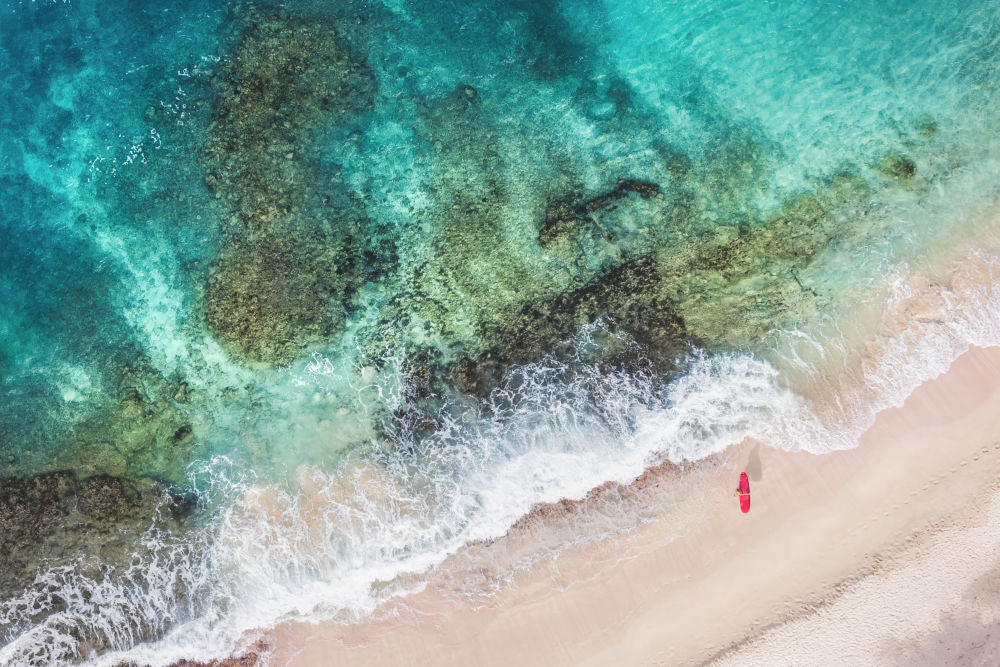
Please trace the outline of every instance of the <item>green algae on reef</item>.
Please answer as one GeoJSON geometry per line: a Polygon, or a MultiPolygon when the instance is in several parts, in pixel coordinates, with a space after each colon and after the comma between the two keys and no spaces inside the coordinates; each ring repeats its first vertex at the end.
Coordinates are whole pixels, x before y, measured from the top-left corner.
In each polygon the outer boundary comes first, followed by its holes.
{"type": "Polygon", "coordinates": [[[916,175],[917,171],[916,166],[912,160],[907,156],[899,153],[893,152],[884,157],[875,167],[876,172],[885,177],[890,178],[898,182],[903,183],[911,181],[916,175]]]}
{"type": "Polygon", "coordinates": [[[358,285],[357,238],[364,226],[363,215],[345,191],[320,190],[309,143],[317,129],[341,123],[371,109],[376,84],[362,56],[352,52],[336,28],[321,21],[296,19],[283,13],[263,14],[251,8],[240,16],[240,40],[225,66],[212,80],[217,96],[210,139],[203,153],[206,184],[233,209],[233,218],[222,225],[226,242],[212,268],[204,298],[204,316],[209,329],[235,354],[247,360],[272,364],[290,361],[309,345],[330,339],[341,331],[346,301],[358,285]]]}
{"type": "Polygon", "coordinates": [[[2,474],[24,476],[42,472],[72,470],[82,479],[98,475],[120,476],[131,479],[148,476],[173,484],[184,484],[188,462],[206,452],[195,425],[204,409],[198,404],[205,398],[200,390],[190,388],[178,373],[167,376],[156,370],[146,357],[133,347],[123,345],[108,360],[102,372],[102,383],[108,388],[77,404],[66,414],[40,413],[34,417],[41,432],[55,430],[49,423],[62,419],[67,421],[65,434],[46,440],[44,450],[38,442],[15,449],[0,464],[6,464],[2,474]]]}
{"type": "Polygon", "coordinates": [[[53,465],[73,470],[83,477],[100,474],[137,478],[146,475],[152,475],[176,485],[185,482],[187,463],[202,451],[189,414],[190,404],[200,399],[200,392],[192,392],[184,381],[178,378],[168,380],[141,358],[121,368],[119,383],[110,403],[91,417],[73,427],[74,446],[55,458],[53,465]]]}
{"type": "MultiPolygon", "coordinates": [[[[535,359],[581,326],[604,317],[613,330],[627,334],[656,358],[668,362],[692,344],[714,348],[750,345],[775,326],[786,324],[820,297],[800,282],[795,272],[807,266],[819,250],[842,233],[836,214],[866,205],[871,194],[864,181],[840,173],[828,184],[848,200],[806,193],[789,198],[782,207],[750,227],[725,226],[621,263],[581,288],[503,314],[504,329],[485,332],[483,337],[496,343],[484,356],[486,362],[463,361],[460,371],[465,387],[480,387],[484,383],[470,379],[480,365],[491,378],[497,376],[496,366],[535,359]]],[[[539,235],[548,234],[551,248],[552,222],[547,218],[539,235]]],[[[645,184],[647,194],[659,193],[659,189],[645,184]]],[[[607,194],[599,198],[601,202],[612,198],[607,194]]],[[[595,222],[594,230],[605,229],[595,222]]],[[[556,224],[565,228],[565,219],[556,224]]]]}

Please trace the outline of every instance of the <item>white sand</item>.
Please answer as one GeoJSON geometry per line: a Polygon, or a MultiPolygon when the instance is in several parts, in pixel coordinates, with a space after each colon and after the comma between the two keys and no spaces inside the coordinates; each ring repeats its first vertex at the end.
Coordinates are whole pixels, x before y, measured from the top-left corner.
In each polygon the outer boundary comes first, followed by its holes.
{"type": "MultiPolygon", "coordinates": [[[[704,472],[681,479],[704,497],[676,540],[677,516],[666,516],[617,539],[569,550],[553,564],[532,569],[502,587],[486,607],[474,608],[433,584],[397,608],[398,617],[356,624],[288,624],[266,634],[274,665],[610,665],[699,664],[716,660],[723,665],[962,664],[994,664],[1000,630],[991,636],[989,625],[1000,618],[1000,584],[982,588],[1000,566],[1000,497],[995,488],[1000,477],[1000,347],[968,351],[946,374],[921,386],[902,407],[882,412],[858,449],[819,456],[785,453],[751,443],[706,465],[704,472]],[[742,515],[730,495],[741,469],[751,472],[753,505],[750,515],[742,515]]],[[[651,484],[676,493],[677,480],[665,474],[651,484]]]]}

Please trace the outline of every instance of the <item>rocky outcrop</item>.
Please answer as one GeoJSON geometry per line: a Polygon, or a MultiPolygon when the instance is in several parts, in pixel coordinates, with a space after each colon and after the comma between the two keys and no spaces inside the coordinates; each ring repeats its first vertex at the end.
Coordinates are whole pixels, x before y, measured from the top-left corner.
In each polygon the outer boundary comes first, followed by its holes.
{"type": "Polygon", "coordinates": [[[206,398],[201,390],[192,388],[177,377],[167,379],[139,353],[126,364],[108,371],[109,382],[117,382],[117,388],[104,394],[101,408],[73,427],[73,441],[54,455],[48,469],[71,469],[84,478],[106,475],[131,479],[150,477],[181,485],[186,481],[186,465],[202,451],[202,441],[192,421],[201,401],[206,398]]]}
{"type": "Polygon", "coordinates": [[[9,599],[31,583],[37,571],[62,564],[77,563],[78,573],[83,575],[107,566],[126,567],[130,564],[137,540],[152,524],[154,515],[160,517],[163,529],[177,529],[194,510],[194,500],[174,493],[161,484],[145,478],[134,483],[120,478],[102,475],[80,480],[69,472],[54,472],[27,478],[0,478],[0,585],[0,599],[9,599]]]}
{"type": "Polygon", "coordinates": [[[587,252],[579,246],[588,238],[600,239],[608,243],[615,243],[622,234],[613,217],[618,207],[625,201],[631,201],[632,196],[639,199],[663,198],[661,188],[658,184],[632,179],[620,179],[614,188],[595,197],[579,202],[568,199],[558,199],[548,205],[538,235],[538,243],[545,250],[570,259],[583,255],[587,252]]]}
{"type": "MultiPolygon", "coordinates": [[[[264,654],[268,651],[269,647],[262,641],[258,641],[244,654],[221,659],[207,661],[183,660],[173,663],[168,667],[254,667],[259,664],[264,654]]],[[[119,667],[127,667],[123,665],[119,667]]]]}
{"type": "Polygon", "coordinates": [[[876,172],[884,177],[903,184],[913,180],[917,173],[917,169],[915,164],[912,159],[901,153],[894,152],[888,154],[877,163],[875,167],[876,172]]]}
{"type": "Polygon", "coordinates": [[[224,68],[212,79],[216,94],[211,137],[202,155],[206,183],[231,209],[234,215],[223,223],[224,246],[211,269],[202,307],[206,325],[233,354],[247,361],[275,364],[290,361],[309,345],[332,338],[342,329],[346,301],[357,286],[359,267],[354,255],[366,249],[375,265],[382,259],[369,248],[358,247],[367,221],[345,190],[321,186],[312,143],[317,129],[334,127],[371,109],[376,85],[364,58],[353,51],[336,26],[317,20],[302,20],[280,12],[265,14],[250,8],[240,14],[241,35],[224,68]]]}

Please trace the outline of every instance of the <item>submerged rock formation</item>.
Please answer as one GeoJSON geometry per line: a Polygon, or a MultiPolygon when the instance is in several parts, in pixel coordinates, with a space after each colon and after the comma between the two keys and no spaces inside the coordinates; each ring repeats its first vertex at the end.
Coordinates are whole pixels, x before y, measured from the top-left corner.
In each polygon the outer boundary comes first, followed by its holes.
{"type": "MultiPolygon", "coordinates": [[[[627,221],[616,220],[616,215],[622,207],[637,209],[632,213],[641,215],[641,208],[636,208],[637,200],[655,199],[663,200],[662,191],[659,185],[634,179],[620,179],[615,187],[595,197],[579,202],[569,199],[559,199],[547,205],[543,221],[538,232],[538,242],[542,249],[561,257],[570,262],[586,263],[588,256],[603,246],[618,243],[633,230],[628,229],[627,221]]],[[[653,208],[658,208],[658,202],[654,202],[653,208]]]]}
{"type": "Polygon", "coordinates": [[[217,95],[211,137],[203,153],[206,184],[231,207],[234,216],[222,225],[226,243],[210,272],[203,308],[206,325],[234,354],[246,360],[272,364],[290,361],[310,344],[329,339],[339,332],[344,318],[344,304],[357,285],[357,237],[365,225],[364,216],[346,192],[332,187],[321,188],[312,141],[317,130],[335,126],[370,110],[376,85],[363,57],[354,52],[334,24],[291,17],[283,13],[263,14],[251,8],[241,13],[239,43],[212,82],[217,95]]]}
{"type": "Polygon", "coordinates": [[[131,563],[139,539],[152,524],[156,516],[160,530],[177,530],[194,509],[194,500],[173,494],[163,485],[147,478],[131,482],[122,478],[101,475],[81,480],[69,472],[53,472],[26,478],[0,478],[0,587],[0,599],[11,600],[35,580],[36,572],[75,562],[77,575],[99,578],[100,573],[116,567],[125,570],[131,563]]]}
{"type": "Polygon", "coordinates": [[[106,402],[91,416],[73,426],[73,443],[54,456],[50,469],[71,469],[84,477],[103,475],[133,479],[149,476],[175,484],[185,484],[187,465],[193,457],[203,452],[201,440],[191,420],[204,396],[176,377],[169,379],[164,377],[141,354],[137,353],[130,363],[117,369],[117,387],[108,393],[106,402]]]}
{"type": "MultiPolygon", "coordinates": [[[[721,225],[716,212],[700,203],[696,193],[705,185],[692,173],[685,182],[673,179],[668,190],[655,183],[622,179],[613,188],[592,197],[560,198],[548,206],[538,228],[538,246],[578,279],[578,285],[539,299],[526,287],[520,299],[495,312],[482,315],[474,321],[477,346],[464,344],[461,356],[424,355],[431,379],[420,382],[442,391],[441,379],[449,379],[461,392],[482,394],[496,384],[510,365],[535,360],[587,324],[602,319],[610,329],[636,342],[662,370],[667,370],[677,356],[693,345],[717,348],[751,346],[774,327],[788,325],[828,298],[800,280],[798,272],[806,268],[823,248],[844,234],[843,217],[860,214],[871,202],[872,190],[863,179],[846,171],[816,185],[816,190],[788,196],[777,209],[755,212],[748,222],[740,212],[733,214],[734,225],[721,225]]],[[[450,310],[442,304],[434,316],[446,320],[450,310]]],[[[609,349],[611,362],[618,353],[609,349]]]]}
{"type": "Polygon", "coordinates": [[[353,288],[353,266],[342,245],[331,242],[327,233],[319,232],[312,239],[279,234],[255,235],[236,241],[224,248],[216,262],[205,293],[205,318],[210,329],[240,357],[253,361],[276,363],[291,361],[306,346],[329,339],[339,332],[344,319],[344,301],[353,288]]]}
{"type": "Polygon", "coordinates": [[[905,155],[897,152],[892,152],[885,156],[875,167],[876,172],[883,176],[893,180],[899,183],[905,183],[910,181],[916,176],[917,170],[916,166],[912,159],[905,155]]]}
{"type": "MultiPolygon", "coordinates": [[[[686,152],[653,139],[634,170],[621,159],[603,179],[594,176],[594,163],[575,167],[566,147],[511,124],[502,102],[463,82],[432,100],[414,96],[419,177],[428,204],[406,223],[406,261],[397,265],[391,235],[380,235],[341,185],[321,182],[307,140],[313,130],[344,125],[365,112],[375,96],[374,76],[336,26],[250,11],[230,62],[213,81],[218,95],[212,138],[205,150],[206,182],[235,212],[224,228],[226,243],[212,269],[204,297],[204,321],[229,350],[245,360],[277,364],[296,358],[307,345],[332,339],[342,330],[351,296],[365,279],[378,280],[377,317],[357,330],[356,339],[374,364],[388,353],[404,353],[413,397],[417,402],[452,388],[477,395],[489,390],[509,365],[534,360],[586,324],[602,319],[667,364],[691,344],[719,348],[751,345],[773,328],[790,325],[828,297],[799,277],[821,250],[844,233],[843,217],[872,203],[872,190],[856,169],[845,170],[797,192],[777,191],[770,177],[781,148],[733,119],[707,91],[695,86],[686,103],[705,137],[699,149],[686,152]]],[[[881,163],[875,172],[901,184],[914,178],[915,165],[900,154],[881,163]]],[[[607,132],[633,132],[643,116],[632,99],[626,113],[608,120],[607,132]]]]}

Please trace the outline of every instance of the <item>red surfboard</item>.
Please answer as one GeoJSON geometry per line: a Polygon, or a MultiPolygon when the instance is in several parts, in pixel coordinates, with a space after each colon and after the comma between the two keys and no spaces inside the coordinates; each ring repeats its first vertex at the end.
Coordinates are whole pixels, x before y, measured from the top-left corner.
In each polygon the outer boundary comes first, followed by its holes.
{"type": "Polygon", "coordinates": [[[746,472],[742,472],[740,476],[739,487],[741,494],[739,498],[741,511],[744,513],[748,513],[750,508],[750,489],[748,477],[746,472]]]}

